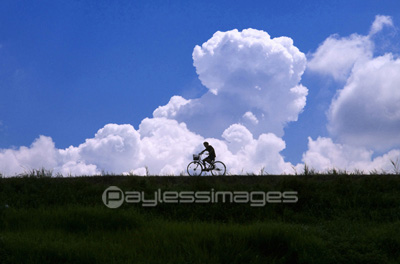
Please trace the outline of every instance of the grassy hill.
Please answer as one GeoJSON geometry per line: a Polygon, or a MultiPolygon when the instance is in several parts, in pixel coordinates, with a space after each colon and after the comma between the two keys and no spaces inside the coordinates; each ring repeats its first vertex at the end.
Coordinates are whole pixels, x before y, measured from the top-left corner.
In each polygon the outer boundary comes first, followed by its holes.
{"type": "Polygon", "coordinates": [[[313,175],[309,176],[236,176],[214,177],[158,177],[110,176],[66,178],[32,177],[0,178],[0,263],[400,263],[400,177],[395,175],[313,175]],[[190,193],[197,192],[209,193],[222,192],[297,192],[298,203],[267,203],[263,206],[254,207],[247,203],[232,203],[228,200],[211,203],[181,203],[177,204],[159,203],[153,207],[145,207],[140,203],[123,203],[121,207],[114,209],[106,207],[102,199],[103,192],[110,186],[117,186],[124,192],[135,191],[144,192],[146,199],[151,199],[159,189],[163,192],[173,191],[190,193]]]}

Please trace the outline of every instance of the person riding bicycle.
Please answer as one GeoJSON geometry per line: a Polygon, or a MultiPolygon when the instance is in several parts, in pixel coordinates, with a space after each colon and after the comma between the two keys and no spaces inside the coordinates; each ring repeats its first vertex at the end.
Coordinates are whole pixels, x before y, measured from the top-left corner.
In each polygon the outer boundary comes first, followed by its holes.
{"type": "Polygon", "coordinates": [[[204,142],[203,144],[205,148],[202,152],[199,153],[199,155],[203,154],[206,151],[210,154],[204,159],[203,160],[204,167],[206,167],[206,162],[210,164],[212,170],[214,167],[213,163],[215,160],[216,156],[214,148],[207,142],[204,142]]]}

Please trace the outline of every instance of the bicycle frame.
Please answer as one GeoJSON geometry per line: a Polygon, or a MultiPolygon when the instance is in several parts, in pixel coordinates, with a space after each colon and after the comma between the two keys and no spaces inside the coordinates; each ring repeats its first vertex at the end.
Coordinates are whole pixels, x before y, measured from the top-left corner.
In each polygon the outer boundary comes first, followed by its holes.
{"type": "Polygon", "coordinates": [[[226,171],[226,167],[224,163],[220,161],[216,161],[214,160],[211,164],[207,161],[203,161],[201,158],[202,155],[198,155],[194,154],[193,157],[193,161],[188,164],[187,169],[189,176],[201,176],[203,172],[211,172],[211,174],[217,176],[221,176],[225,175],[226,171]],[[210,167],[206,166],[206,162],[207,163],[211,166],[210,167]]]}

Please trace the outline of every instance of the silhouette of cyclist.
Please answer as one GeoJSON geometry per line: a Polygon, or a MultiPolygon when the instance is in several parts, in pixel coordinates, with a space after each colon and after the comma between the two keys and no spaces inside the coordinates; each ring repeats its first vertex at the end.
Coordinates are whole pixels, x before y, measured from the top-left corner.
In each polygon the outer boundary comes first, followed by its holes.
{"type": "Polygon", "coordinates": [[[202,152],[199,153],[199,155],[203,154],[206,150],[207,151],[209,155],[204,160],[203,158],[203,163],[206,168],[206,162],[210,164],[212,170],[214,167],[213,163],[215,160],[216,156],[214,148],[207,142],[204,142],[203,144],[205,148],[202,152]]]}

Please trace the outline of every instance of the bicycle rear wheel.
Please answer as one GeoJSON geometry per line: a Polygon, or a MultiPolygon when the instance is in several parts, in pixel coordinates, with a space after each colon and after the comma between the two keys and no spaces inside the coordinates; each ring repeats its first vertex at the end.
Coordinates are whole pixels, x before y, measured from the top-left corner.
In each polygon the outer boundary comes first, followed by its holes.
{"type": "Polygon", "coordinates": [[[203,167],[200,162],[194,161],[193,161],[189,163],[187,167],[187,171],[190,177],[191,176],[201,176],[203,169],[203,167]]]}
{"type": "Polygon", "coordinates": [[[216,161],[215,163],[214,161],[214,168],[211,172],[213,176],[221,176],[225,175],[226,171],[226,167],[224,163],[220,161],[216,161]]]}

